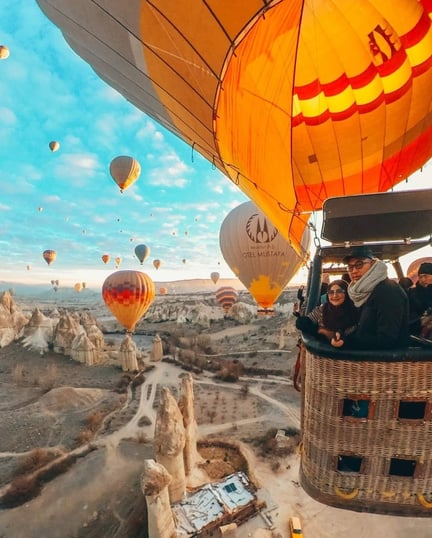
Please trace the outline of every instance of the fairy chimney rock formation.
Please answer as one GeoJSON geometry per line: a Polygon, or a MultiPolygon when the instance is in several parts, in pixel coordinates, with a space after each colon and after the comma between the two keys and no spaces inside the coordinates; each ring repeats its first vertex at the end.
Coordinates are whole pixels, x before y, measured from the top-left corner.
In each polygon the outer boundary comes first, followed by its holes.
{"type": "Polygon", "coordinates": [[[57,353],[63,353],[69,356],[71,355],[72,342],[76,336],[82,332],[82,328],[77,320],[70,314],[66,312],[61,314],[59,321],[54,332],[54,351],[57,353]]]}
{"type": "Polygon", "coordinates": [[[83,329],[83,332],[76,336],[72,343],[71,352],[71,357],[72,359],[87,365],[90,366],[97,363],[97,358],[96,349],[94,345],[87,335],[83,329]]]}
{"type": "Polygon", "coordinates": [[[183,452],[185,445],[185,429],[183,423],[183,418],[177,403],[170,391],[167,387],[162,387],[160,402],[157,412],[155,427],[154,446],[154,450],[157,462],[164,466],[172,478],[169,488],[170,503],[172,503],[182,500],[186,487],[185,469],[183,456],[183,452]]]}
{"type": "Polygon", "coordinates": [[[28,319],[24,315],[17,307],[11,294],[7,291],[0,293],[0,347],[4,347],[10,344],[15,339],[20,336],[23,330],[24,326],[28,323],[28,319]]]}
{"type": "Polygon", "coordinates": [[[92,324],[94,325],[90,325],[84,326],[88,337],[98,352],[103,351],[105,343],[104,336],[102,332],[96,324],[92,324]]]}
{"type": "Polygon", "coordinates": [[[157,362],[162,360],[163,354],[163,347],[162,340],[159,335],[160,334],[156,334],[153,340],[152,351],[151,349],[150,360],[153,362],[157,362]]]}
{"type": "Polygon", "coordinates": [[[138,371],[137,353],[137,349],[136,345],[133,341],[130,334],[127,333],[120,346],[120,352],[119,354],[122,366],[122,371],[138,371]]]}
{"type": "Polygon", "coordinates": [[[191,473],[195,467],[197,462],[201,460],[197,450],[197,425],[195,417],[194,406],[193,378],[191,374],[187,374],[182,378],[181,387],[181,397],[179,403],[179,407],[183,417],[183,422],[185,430],[185,446],[183,454],[184,456],[185,471],[188,476],[191,473]]]}
{"type": "Polygon", "coordinates": [[[144,469],[141,478],[141,489],[146,499],[148,523],[148,535],[152,538],[172,538],[176,535],[174,522],[170,505],[170,501],[168,487],[171,481],[171,477],[163,465],[161,465],[153,460],[144,460],[144,469]]]}

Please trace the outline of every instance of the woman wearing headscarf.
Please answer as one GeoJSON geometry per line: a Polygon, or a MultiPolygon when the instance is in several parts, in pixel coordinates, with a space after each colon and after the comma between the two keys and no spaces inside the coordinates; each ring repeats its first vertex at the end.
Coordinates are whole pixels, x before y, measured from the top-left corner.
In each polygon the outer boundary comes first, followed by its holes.
{"type": "Polygon", "coordinates": [[[348,334],[355,328],[358,318],[357,311],[347,293],[348,283],[343,280],[335,280],[328,285],[326,296],[326,301],[313,309],[308,315],[298,317],[296,321],[296,327],[303,332],[310,335],[325,337],[329,342],[338,333],[343,335],[348,334]]]}

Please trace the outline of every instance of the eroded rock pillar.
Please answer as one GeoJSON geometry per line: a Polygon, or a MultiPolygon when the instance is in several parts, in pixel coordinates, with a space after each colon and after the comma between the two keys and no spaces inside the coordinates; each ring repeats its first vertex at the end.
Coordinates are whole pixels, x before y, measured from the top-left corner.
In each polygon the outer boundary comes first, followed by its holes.
{"type": "Polygon", "coordinates": [[[171,478],[164,466],[159,464],[153,460],[145,460],[144,465],[144,470],[141,477],[141,489],[146,499],[148,518],[148,536],[152,538],[171,538],[176,535],[174,522],[171,509],[168,488],[171,478]]]}
{"type": "Polygon", "coordinates": [[[185,429],[183,423],[183,417],[175,399],[167,387],[163,387],[161,393],[161,397],[156,417],[154,443],[154,449],[157,462],[164,466],[172,478],[169,488],[169,494],[171,503],[180,501],[183,497],[186,487],[185,469],[183,456],[183,452],[185,445],[185,429]]]}

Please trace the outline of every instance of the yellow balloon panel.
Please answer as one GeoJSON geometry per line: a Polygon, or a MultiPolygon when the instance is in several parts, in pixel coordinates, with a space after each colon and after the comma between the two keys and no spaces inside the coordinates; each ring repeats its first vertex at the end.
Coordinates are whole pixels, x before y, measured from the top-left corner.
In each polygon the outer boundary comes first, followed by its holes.
{"type": "Polygon", "coordinates": [[[309,227],[304,232],[302,242],[302,249],[304,256],[300,257],[294,249],[278,231],[260,209],[251,202],[246,202],[231,211],[223,221],[220,231],[220,248],[225,260],[236,275],[249,291],[259,305],[264,308],[270,308],[277,299],[287,284],[307,258],[310,240],[309,227]]]}

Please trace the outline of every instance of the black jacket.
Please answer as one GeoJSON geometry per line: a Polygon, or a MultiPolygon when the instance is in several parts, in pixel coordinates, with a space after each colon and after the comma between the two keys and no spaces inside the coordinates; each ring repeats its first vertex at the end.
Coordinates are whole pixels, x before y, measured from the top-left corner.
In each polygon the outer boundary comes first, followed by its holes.
{"type": "Polygon", "coordinates": [[[360,308],[360,316],[358,325],[355,331],[344,337],[344,347],[354,349],[388,349],[407,346],[409,340],[408,323],[408,296],[398,283],[387,278],[378,283],[367,300],[360,308]]]}
{"type": "Polygon", "coordinates": [[[427,310],[432,308],[432,285],[426,286],[428,287],[420,286],[417,282],[416,286],[408,290],[409,305],[410,311],[410,330],[412,334],[419,334],[421,330],[421,323],[420,318],[427,310]]]}

